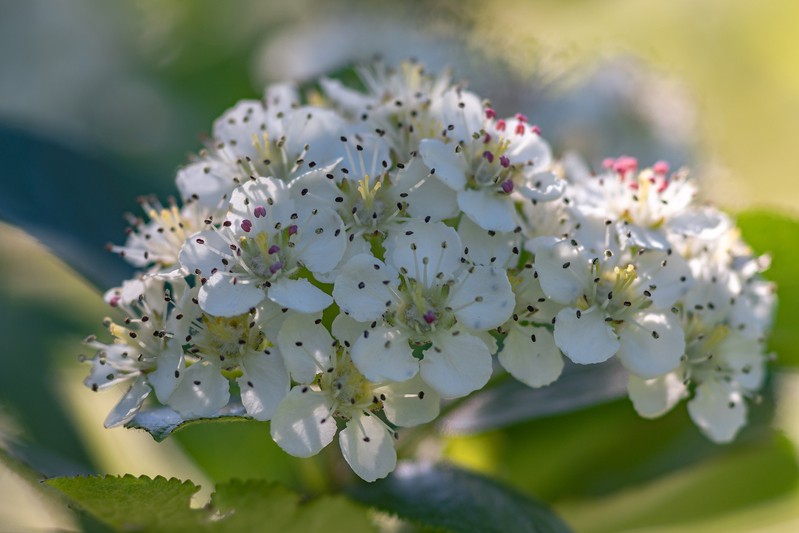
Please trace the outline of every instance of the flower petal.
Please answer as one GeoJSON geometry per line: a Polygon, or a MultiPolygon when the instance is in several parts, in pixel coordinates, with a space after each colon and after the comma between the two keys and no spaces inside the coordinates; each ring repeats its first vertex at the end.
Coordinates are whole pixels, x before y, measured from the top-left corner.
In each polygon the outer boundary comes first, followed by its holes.
{"type": "Polygon", "coordinates": [[[582,254],[579,247],[573,245],[569,240],[559,240],[548,237],[540,237],[527,242],[526,247],[535,254],[535,268],[542,289],[547,296],[562,304],[573,304],[585,291],[592,284],[588,259],[582,254]]]}
{"type": "Polygon", "coordinates": [[[401,271],[404,269],[409,277],[421,282],[424,286],[428,287],[449,281],[460,266],[462,247],[459,236],[454,229],[440,222],[428,223],[430,224],[417,223],[404,226],[404,233],[397,236],[393,243],[393,265],[401,271]]]}
{"type": "Polygon", "coordinates": [[[555,343],[553,335],[546,328],[531,326],[511,328],[504,342],[503,348],[498,355],[499,363],[515,378],[531,387],[537,388],[548,385],[556,380],[560,375],[564,366],[563,356],[555,343]]]}
{"type": "Polygon", "coordinates": [[[290,382],[288,373],[281,356],[273,350],[268,354],[261,352],[252,352],[243,356],[240,363],[242,374],[237,380],[241,393],[241,400],[248,414],[257,420],[264,421],[269,420],[280,403],[289,391],[290,382]]]}
{"type": "Polygon", "coordinates": [[[229,251],[229,245],[216,231],[208,230],[193,235],[182,245],[179,255],[180,264],[191,274],[199,272],[204,276],[209,277],[217,270],[226,270],[226,266],[222,263],[222,259],[230,257],[229,251]]]}
{"type": "Polygon", "coordinates": [[[667,373],[675,369],[680,364],[680,359],[685,352],[685,340],[683,331],[678,318],[670,313],[640,313],[635,318],[626,321],[619,333],[620,346],[618,351],[618,355],[623,365],[631,372],[644,379],[650,379],[667,373]]]}
{"type": "Polygon", "coordinates": [[[406,164],[405,168],[400,170],[392,184],[391,191],[395,202],[408,202],[407,212],[413,217],[421,219],[430,216],[432,220],[437,221],[457,216],[458,210],[455,192],[441,180],[432,175],[420,156],[416,155],[406,164]]]}
{"type": "Polygon", "coordinates": [[[200,307],[208,314],[220,317],[233,317],[247,312],[258,305],[265,297],[264,291],[254,283],[249,281],[238,281],[234,275],[226,273],[218,272],[207,280],[205,284],[200,288],[198,299],[200,307]]]}
{"type": "Polygon", "coordinates": [[[332,400],[326,393],[311,390],[308,386],[301,385],[293,388],[286,396],[276,410],[272,417],[270,431],[273,439],[285,452],[298,457],[309,457],[315,455],[332,441],[337,431],[336,422],[332,417],[332,400]]]}
{"type": "Polygon", "coordinates": [[[397,457],[392,434],[384,424],[374,415],[364,413],[353,417],[339,435],[339,444],[344,458],[356,474],[366,481],[371,482],[386,476],[396,467],[397,457]]]}
{"type": "Polygon", "coordinates": [[[677,373],[673,372],[651,379],[643,379],[631,373],[628,379],[628,394],[637,413],[644,418],[656,418],[668,412],[683,398],[687,396],[687,390],[683,381],[677,373]]]}
{"type": "Polygon", "coordinates": [[[293,314],[286,319],[277,336],[277,342],[284,360],[286,367],[295,381],[302,383],[311,383],[317,374],[335,366],[335,360],[333,356],[333,339],[323,325],[315,323],[313,317],[302,314],[293,314]]]}
{"type": "Polygon", "coordinates": [[[455,310],[455,315],[459,322],[474,330],[487,330],[492,329],[504,323],[512,314],[515,304],[515,298],[505,270],[493,267],[474,266],[461,276],[458,283],[452,288],[446,305],[455,310]]]}
{"type": "Polygon", "coordinates": [[[484,386],[492,375],[492,358],[488,347],[477,337],[461,330],[450,330],[445,332],[438,331],[431,339],[432,343],[431,347],[425,351],[421,365],[421,377],[429,384],[445,399],[461,397],[484,386]]]}
{"type": "Polygon", "coordinates": [[[220,369],[216,365],[203,362],[197,362],[190,366],[180,375],[183,377],[166,404],[186,418],[197,418],[213,416],[229,402],[229,381],[220,373],[220,369]]]}
{"type": "Polygon", "coordinates": [[[108,415],[104,422],[104,427],[109,428],[117,427],[126,423],[132,419],[140,409],[142,404],[151,391],[150,386],[144,376],[139,376],[132,384],[128,390],[108,415]]]}
{"type": "Polygon", "coordinates": [[[303,313],[315,313],[323,311],[333,303],[333,298],[329,295],[311,283],[306,279],[299,279],[295,280],[287,278],[281,278],[271,284],[267,294],[270,300],[281,306],[303,313]]]}
{"type": "Polygon", "coordinates": [[[357,369],[369,380],[374,382],[393,381],[406,381],[418,373],[419,363],[413,356],[408,335],[397,328],[392,328],[379,326],[372,329],[365,329],[355,343],[351,351],[352,360],[357,369]]]}
{"type": "Polygon", "coordinates": [[[370,321],[379,318],[396,299],[395,293],[399,283],[397,271],[369,254],[360,254],[347,261],[335,282],[332,296],[343,312],[358,321],[370,321]]]}
{"type": "Polygon", "coordinates": [[[300,250],[297,258],[312,272],[328,272],[334,269],[339,263],[344,254],[347,247],[347,241],[344,225],[341,219],[335,212],[328,208],[316,208],[306,213],[300,213],[300,220],[305,220],[304,224],[299,225],[296,237],[296,249],[300,250]]]}
{"type": "Polygon", "coordinates": [[[410,427],[430,422],[438,416],[440,408],[440,398],[435,390],[418,375],[411,379],[400,383],[395,382],[375,389],[374,393],[382,399],[385,414],[389,421],[400,427],[410,427]]]}
{"type": "Polygon", "coordinates": [[[518,241],[516,234],[504,232],[491,231],[483,229],[467,217],[463,217],[458,226],[458,232],[465,249],[464,255],[473,263],[486,266],[492,265],[504,268],[515,265],[518,258],[518,241]],[[515,263],[510,265],[511,261],[515,263]]]}
{"type": "Polygon", "coordinates": [[[514,205],[509,196],[504,194],[500,194],[492,189],[481,189],[479,190],[467,190],[459,191],[457,195],[457,203],[461,210],[480,227],[486,230],[509,232],[514,230],[518,224],[514,216],[514,205]]]}
{"type": "Polygon", "coordinates": [[[437,178],[450,188],[457,191],[463,191],[466,182],[467,162],[462,150],[456,151],[458,145],[454,143],[446,143],[433,139],[423,139],[419,146],[419,152],[424,163],[437,178]]]}
{"type": "Polygon", "coordinates": [[[600,363],[610,358],[619,350],[620,344],[613,329],[605,320],[605,312],[593,307],[583,312],[575,308],[566,308],[557,313],[554,331],[554,341],[561,351],[574,362],[580,364],[589,364],[600,363]]]}
{"type": "Polygon", "coordinates": [[[186,367],[181,344],[183,338],[175,338],[168,342],[167,349],[160,354],[158,358],[157,368],[147,376],[159,402],[166,404],[169,398],[177,386],[181,375],[186,367]]]}
{"type": "Polygon", "coordinates": [[[688,411],[695,424],[713,441],[719,443],[726,443],[732,441],[746,422],[747,410],[745,403],[740,393],[721,383],[709,381],[699,385],[696,389],[694,398],[688,402],[688,411]]]}

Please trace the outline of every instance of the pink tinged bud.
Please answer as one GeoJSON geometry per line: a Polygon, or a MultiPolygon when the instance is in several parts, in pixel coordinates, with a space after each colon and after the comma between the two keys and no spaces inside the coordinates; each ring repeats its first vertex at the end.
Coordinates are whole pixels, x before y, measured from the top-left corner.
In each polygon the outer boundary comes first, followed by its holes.
{"type": "Polygon", "coordinates": [[[280,252],[280,247],[276,245],[272,245],[268,250],[268,254],[272,255],[273,254],[280,252]]]}
{"type": "Polygon", "coordinates": [[[653,166],[653,171],[657,174],[664,175],[669,173],[670,168],[668,163],[664,161],[657,161],[653,166]]]}
{"type": "Polygon", "coordinates": [[[491,140],[492,138],[490,134],[486,132],[483,140],[485,144],[488,144],[491,140]]]}
{"type": "Polygon", "coordinates": [[[516,120],[523,123],[529,122],[526,116],[520,113],[517,113],[515,116],[516,120]]]}
{"type": "Polygon", "coordinates": [[[504,193],[509,194],[513,191],[514,186],[512,180],[507,180],[501,183],[501,188],[504,193]]]}
{"type": "Polygon", "coordinates": [[[496,130],[499,131],[505,131],[506,129],[506,121],[502,119],[501,119],[497,121],[496,126],[496,130]]]}
{"type": "Polygon", "coordinates": [[[488,119],[494,119],[496,116],[496,111],[492,108],[487,108],[485,111],[485,117],[488,119]]]}
{"type": "Polygon", "coordinates": [[[297,233],[298,229],[297,225],[292,225],[288,227],[288,234],[289,236],[293,235],[297,233]]]}
{"type": "Polygon", "coordinates": [[[518,123],[515,128],[515,131],[516,135],[523,135],[525,132],[525,128],[524,124],[520,123],[518,123]]]}
{"type": "Polygon", "coordinates": [[[261,218],[266,216],[266,210],[264,206],[258,206],[254,209],[253,213],[256,218],[261,218]]]}
{"type": "Polygon", "coordinates": [[[252,222],[248,219],[244,219],[241,223],[240,225],[242,230],[246,232],[250,232],[252,228],[252,222]]]}
{"type": "Polygon", "coordinates": [[[503,155],[504,156],[500,156],[500,163],[502,167],[507,168],[510,166],[510,162],[509,158],[503,155]]]}
{"type": "Polygon", "coordinates": [[[283,268],[283,262],[279,261],[270,265],[269,270],[271,274],[274,274],[283,268]]]}
{"type": "Polygon", "coordinates": [[[606,158],[602,161],[602,165],[604,169],[609,169],[613,168],[615,164],[615,160],[612,158],[606,158]]]}
{"type": "Polygon", "coordinates": [[[542,131],[540,127],[537,125],[532,125],[530,129],[531,132],[536,134],[540,136],[542,131]]]}
{"type": "Polygon", "coordinates": [[[494,161],[494,157],[493,153],[489,151],[486,151],[483,153],[483,157],[490,163],[492,163],[494,161]]]}
{"type": "Polygon", "coordinates": [[[427,324],[432,324],[436,319],[437,318],[435,314],[432,310],[428,310],[423,316],[423,318],[427,324]]]}

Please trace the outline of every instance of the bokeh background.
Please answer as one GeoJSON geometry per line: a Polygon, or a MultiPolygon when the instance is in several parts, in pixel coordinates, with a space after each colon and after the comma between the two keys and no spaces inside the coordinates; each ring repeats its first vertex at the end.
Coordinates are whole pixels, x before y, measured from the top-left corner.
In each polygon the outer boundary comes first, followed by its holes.
{"type": "MultiPolygon", "coordinates": [[[[127,273],[117,258],[97,253],[105,242],[123,240],[123,211],[134,211],[137,194],[174,195],[173,173],[201,143],[214,118],[240,98],[259,96],[265,83],[288,79],[302,83],[378,55],[392,62],[415,56],[435,71],[447,66],[506,115],[520,110],[540,126],[558,154],[576,150],[594,164],[605,156],[636,155],[647,165],[664,158],[674,165],[689,165],[702,184],[704,197],[734,213],[757,207],[796,217],[799,200],[796,157],[799,144],[799,3],[789,0],[684,0],[410,1],[203,1],[0,0],[0,191],[0,273],[0,443],[43,474],[124,473],[175,476],[201,484],[206,497],[214,483],[236,477],[274,479],[311,493],[326,490],[319,463],[288,458],[270,442],[266,424],[246,423],[189,427],[159,445],[142,431],[102,429],[102,421],[117,395],[91,393],[80,384],[86,369],[76,362],[84,335],[100,332],[106,310],[100,293],[127,273]]],[[[449,434],[421,445],[421,454],[444,457],[498,478],[549,503],[578,531],[796,531],[799,527],[799,381],[791,369],[799,353],[780,353],[764,402],[752,409],[752,423],[731,446],[716,446],[705,441],[691,425],[682,408],[655,422],[638,419],[627,399],[473,435],[449,434]]],[[[30,480],[29,471],[0,466],[0,530],[95,528],[30,480]]],[[[795,254],[781,254],[783,273],[795,268],[795,254]]],[[[746,237],[763,243],[769,228],[760,226],[746,237]]]]}

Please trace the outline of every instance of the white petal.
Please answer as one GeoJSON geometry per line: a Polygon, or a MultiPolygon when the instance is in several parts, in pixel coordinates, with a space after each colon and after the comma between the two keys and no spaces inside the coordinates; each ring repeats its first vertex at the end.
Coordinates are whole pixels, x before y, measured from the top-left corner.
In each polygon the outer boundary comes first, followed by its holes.
{"type": "Polygon", "coordinates": [[[342,131],[346,131],[347,125],[343,118],[335,111],[316,107],[305,106],[292,111],[285,122],[286,150],[290,157],[296,160],[305,150],[306,144],[308,148],[303,157],[306,164],[313,162],[323,166],[329,164],[342,156],[341,145],[339,138],[342,131]]]}
{"type": "Polygon", "coordinates": [[[215,121],[213,125],[213,135],[215,140],[225,143],[225,149],[232,154],[257,157],[253,144],[253,134],[258,134],[266,124],[266,120],[263,103],[258,100],[243,100],[238,102],[215,121]]]}
{"type": "Polygon", "coordinates": [[[249,180],[243,185],[234,190],[231,196],[230,207],[228,218],[233,224],[233,230],[243,236],[248,234],[239,229],[242,220],[247,219],[252,223],[251,236],[264,231],[267,235],[273,235],[278,231],[274,228],[278,223],[285,227],[290,223],[292,213],[296,210],[295,204],[291,198],[287,185],[279,179],[260,177],[254,180],[249,180]],[[259,217],[254,217],[254,211],[258,207],[264,207],[267,216],[259,217]]]}
{"type": "Polygon", "coordinates": [[[181,375],[181,380],[166,404],[186,418],[209,417],[217,414],[219,410],[229,402],[229,382],[220,372],[219,368],[215,365],[203,362],[197,362],[186,369],[181,375]]]}
{"type": "Polygon", "coordinates": [[[132,384],[126,393],[120,400],[106,418],[104,425],[107,428],[117,427],[130,421],[140,409],[142,404],[151,391],[151,389],[144,376],[139,376],[132,384]]]}
{"type": "Polygon", "coordinates": [[[347,247],[347,240],[343,222],[335,212],[327,208],[317,208],[309,213],[300,214],[300,220],[306,220],[305,224],[300,224],[296,238],[296,249],[300,251],[298,255],[299,260],[312,272],[318,272],[322,273],[331,271],[338,265],[347,247]]]}
{"type": "Polygon", "coordinates": [[[458,232],[466,251],[465,255],[471,262],[481,265],[491,265],[506,268],[510,266],[516,266],[515,262],[518,258],[518,239],[514,233],[490,231],[483,229],[467,217],[463,217],[458,226],[458,232]]]}
{"type": "Polygon", "coordinates": [[[562,196],[564,189],[565,191],[566,182],[551,172],[541,172],[533,175],[522,183],[516,190],[525,198],[532,200],[541,201],[545,202],[554,200],[562,196]]]}
{"type": "Polygon", "coordinates": [[[245,281],[238,281],[234,275],[226,273],[217,272],[207,280],[205,284],[200,288],[198,299],[200,307],[208,314],[220,317],[233,317],[247,312],[258,305],[265,297],[264,291],[253,282],[245,281]]]}
{"type": "Polygon", "coordinates": [[[541,237],[529,241],[526,246],[535,254],[535,268],[542,289],[547,296],[562,304],[572,304],[585,292],[592,282],[591,278],[589,261],[581,252],[578,246],[574,246],[569,240],[558,240],[547,237],[541,237]]]}
{"type": "Polygon", "coordinates": [[[315,323],[313,317],[302,314],[294,314],[286,319],[277,336],[277,342],[288,370],[293,378],[300,383],[311,383],[317,374],[335,366],[333,355],[333,339],[323,325],[315,323]]]}
{"type": "Polygon", "coordinates": [[[688,235],[697,237],[703,240],[710,240],[718,238],[724,231],[728,229],[729,221],[725,214],[711,207],[705,207],[690,209],[685,211],[671,219],[668,223],[668,230],[679,235],[688,235]]]}
{"type": "Polygon", "coordinates": [[[407,275],[428,287],[444,283],[452,278],[455,271],[460,267],[461,261],[462,245],[456,231],[452,228],[440,222],[425,224],[408,224],[403,227],[404,233],[397,236],[393,243],[393,265],[399,269],[407,271],[407,275]]]}
{"type": "Polygon", "coordinates": [[[644,418],[656,418],[668,412],[683,398],[687,396],[687,390],[683,381],[677,373],[673,372],[654,378],[645,380],[633,374],[628,375],[628,394],[637,413],[644,418]]]}
{"type": "Polygon", "coordinates": [[[493,267],[474,266],[462,275],[457,284],[452,288],[446,305],[455,310],[455,315],[459,322],[474,330],[487,330],[492,329],[504,323],[511,315],[515,306],[515,298],[505,270],[493,267]]]}
{"type": "Polygon", "coordinates": [[[764,378],[764,367],[766,359],[761,342],[743,335],[737,331],[730,331],[726,337],[719,343],[716,355],[730,367],[736,374],[734,379],[737,383],[749,390],[757,390],[762,386],[764,378]]]}
{"type": "Polygon", "coordinates": [[[438,97],[433,99],[431,104],[430,113],[439,120],[441,124],[445,126],[445,135],[455,141],[471,141],[473,133],[478,132],[483,124],[483,108],[481,99],[473,93],[458,87],[450,87],[438,97]]]}
{"type": "Polygon", "coordinates": [[[670,254],[653,250],[649,250],[637,256],[636,261],[636,269],[643,287],[648,288],[654,306],[661,309],[668,309],[679,299],[683,297],[693,285],[693,277],[688,263],[677,253],[670,254]]]}
{"type": "Polygon", "coordinates": [[[674,370],[679,365],[680,359],[685,352],[685,343],[684,334],[678,318],[672,314],[668,313],[642,313],[626,321],[619,333],[620,345],[618,355],[623,365],[631,372],[644,379],[653,378],[674,370]]]}
{"type": "Polygon", "coordinates": [[[554,339],[556,344],[566,356],[576,363],[581,364],[589,364],[600,363],[610,358],[618,351],[620,344],[612,327],[605,320],[606,314],[594,306],[588,310],[582,311],[572,308],[566,308],[557,313],[554,331],[554,339]]]}
{"type": "Polygon", "coordinates": [[[311,390],[306,386],[297,386],[292,389],[280,404],[273,415],[271,422],[271,435],[274,441],[286,452],[297,457],[309,457],[315,455],[332,441],[336,433],[337,428],[331,412],[332,400],[326,393],[311,390]]]}
{"type": "Polygon", "coordinates": [[[290,184],[289,189],[294,199],[304,204],[315,208],[322,207],[328,207],[334,205],[336,197],[341,196],[342,192],[336,184],[336,181],[327,177],[332,169],[330,166],[319,169],[317,168],[295,178],[290,184]]]}
{"type": "Polygon", "coordinates": [[[455,191],[431,174],[419,155],[411,159],[402,170],[398,172],[391,189],[392,195],[395,202],[407,202],[408,206],[407,211],[413,218],[423,218],[429,215],[433,221],[437,221],[457,216],[458,210],[455,191]]]}
{"type": "Polygon", "coordinates": [[[442,397],[447,399],[465,396],[471,392],[484,386],[492,375],[492,358],[489,349],[479,338],[460,330],[451,330],[444,332],[438,332],[431,340],[433,345],[425,351],[424,358],[421,363],[421,375],[425,382],[431,385],[442,397]]]}
{"type": "Polygon", "coordinates": [[[359,322],[348,316],[341,313],[334,319],[331,327],[331,331],[334,337],[342,344],[348,347],[352,347],[365,330],[369,328],[368,323],[363,322],[359,322]]]}
{"type": "Polygon", "coordinates": [[[215,160],[202,160],[191,164],[179,170],[176,177],[176,184],[184,200],[196,198],[200,206],[211,209],[217,209],[224,208],[228,202],[226,198],[236,185],[232,178],[235,174],[230,167],[225,166],[215,160]]]}
{"type": "Polygon", "coordinates": [[[456,152],[457,143],[445,143],[441,141],[432,139],[425,139],[420,142],[419,152],[425,165],[433,172],[436,177],[453,190],[459,191],[463,191],[466,181],[467,163],[463,151],[456,152]]]}
{"type": "Polygon", "coordinates": [[[408,335],[397,328],[391,328],[379,326],[373,329],[364,329],[351,350],[352,360],[357,369],[369,380],[374,382],[393,381],[404,381],[411,378],[418,372],[419,362],[414,357],[408,341],[408,335]]]}
{"type": "Polygon", "coordinates": [[[505,339],[503,348],[498,355],[499,361],[506,370],[518,380],[534,388],[545,386],[555,381],[560,375],[564,366],[563,357],[555,343],[553,336],[546,328],[540,327],[529,326],[525,327],[512,328],[505,339]]]}
{"type": "Polygon", "coordinates": [[[333,298],[329,295],[311,283],[306,279],[300,279],[294,280],[286,278],[282,278],[272,283],[268,291],[268,298],[282,307],[288,308],[303,313],[316,313],[322,311],[328,307],[333,303],[333,298]]]}
{"type": "Polygon", "coordinates": [[[508,195],[498,193],[492,189],[482,189],[478,190],[467,190],[459,191],[457,195],[458,206],[466,215],[482,228],[486,230],[509,232],[514,230],[518,224],[514,216],[514,204],[508,195]]]}
{"type": "Polygon", "coordinates": [[[359,321],[370,321],[379,318],[396,299],[395,293],[399,283],[397,271],[369,254],[359,254],[348,261],[343,267],[340,274],[336,280],[333,291],[333,298],[344,313],[359,321]]]}
{"type": "Polygon", "coordinates": [[[272,349],[268,355],[262,352],[253,352],[242,356],[240,366],[243,375],[237,378],[241,393],[241,400],[248,414],[257,420],[265,421],[270,419],[279,404],[289,391],[290,380],[281,356],[272,349]]]}
{"type": "Polygon", "coordinates": [[[371,482],[384,477],[394,470],[397,459],[392,436],[387,427],[374,415],[369,415],[365,413],[355,417],[348,422],[345,429],[339,434],[339,444],[344,458],[358,476],[366,481],[371,482]]]}
{"type": "Polygon", "coordinates": [[[665,231],[661,227],[651,228],[639,225],[627,224],[618,224],[616,228],[619,234],[620,240],[629,244],[652,250],[659,250],[664,251],[668,249],[670,245],[665,231]]]}
{"type": "Polygon", "coordinates": [[[181,345],[183,338],[179,337],[172,340],[168,343],[168,349],[159,354],[157,366],[156,370],[148,374],[148,379],[154,391],[159,402],[166,404],[169,398],[177,386],[179,379],[185,368],[185,363],[181,345]]]}
{"type": "Polygon", "coordinates": [[[210,230],[191,235],[183,245],[179,253],[179,260],[181,264],[190,274],[195,274],[198,270],[204,277],[210,277],[215,270],[227,270],[222,262],[222,258],[229,258],[229,245],[217,232],[210,230]]]}
{"type": "Polygon", "coordinates": [[[713,441],[719,443],[726,443],[732,441],[737,433],[746,423],[747,409],[744,400],[739,392],[735,391],[720,383],[709,381],[696,387],[695,396],[688,404],[688,411],[695,424],[713,441]]]}
{"type": "Polygon", "coordinates": [[[375,389],[374,393],[382,399],[385,414],[389,421],[400,427],[410,427],[430,422],[438,416],[440,408],[440,397],[432,387],[423,381],[418,374],[412,379],[398,383],[392,383],[375,389]]]}
{"type": "Polygon", "coordinates": [[[359,115],[366,110],[373,104],[373,98],[345,86],[341,81],[328,78],[321,78],[319,81],[320,86],[327,98],[334,102],[336,106],[354,115],[359,115]]]}
{"type": "Polygon", "coordinates": [[[520,163],[531,168],[536,172],[543,170],[551,164],[552,160],[552,155],[551,150],[547,142],[543,140],[540,136],[530,130],[530,127],[525,127],[524,133],[520,135],[515,133],[517,127],[520,123],[516,118],[505,119],[506,127],[505,131],[499,131],[492,127],[492,135],[496,137],[505,137],[510,143],[505,155],[507,155],[512,163],[520,163]],[[507,132],[513,132],[509,136],[507,132]]]}
{"type": "Polygon", "coordinates": [[[256,314],[255,319],[259,327],[268,339],[273,341],[277,339],[278,332],[287,318],[294,313],[278,305],[266,298],[260,304],[256,306],[256,314]]]}

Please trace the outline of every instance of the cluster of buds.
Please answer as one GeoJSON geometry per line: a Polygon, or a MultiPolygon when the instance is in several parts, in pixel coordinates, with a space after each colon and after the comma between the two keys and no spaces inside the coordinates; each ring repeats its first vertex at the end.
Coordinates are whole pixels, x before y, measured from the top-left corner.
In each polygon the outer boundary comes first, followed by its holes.
{"type": "Polygon", "coordinates": [[[379,64],[361,70],[362,87],[356,90],[331,79],[320,80],[318,91],[303,93],[286,84],[267,87],[263,100],[242,100],[215,122],[209,146],[176,175],[182,202],[143,201],[144,219],[134,221],[126,244],[111,248],[141,270],[137,277],[108,292],[105,300],[124,317],[107,323],[113,341],[88,340],[95,353],[86,385],[97,391],[123,381],[131,386],[106,421],[107,427],[129,423],[150,396],[187,419],[215,416],[233,401],[241,404],[250,418],[271,422],[271,436],[288,454],[313,456],[337,437],[342,454],[357,475],[369,481],[386,476],[396,465],[395,441],[400,429],[434,421],[443,400],[462,397],[483,388],[495,373],[506,372],[532,388],[550,385],[560,377],[565,357],[578,364],[597,364],[616,357],[629,373],[629,395],[636,410],[645,417],[660,416],[685,397],[694,422],[714,441],[730,441],[746,422],[746,400],[755,396],[763,380],[764,342],[774,307],[773,287],[759,276],[765,265],[742,244],[732,221],[720,211],[697,202],[695,185],[682,170],[673,173],[663,161],[641,170],[633,157],[608,160],[598,175],[570,158],[557,162],[536,126],[521,114],[501,119],[490,105],[444,76],[429,76],[419,64],[407,63],[393,70],[379,64]]]}

